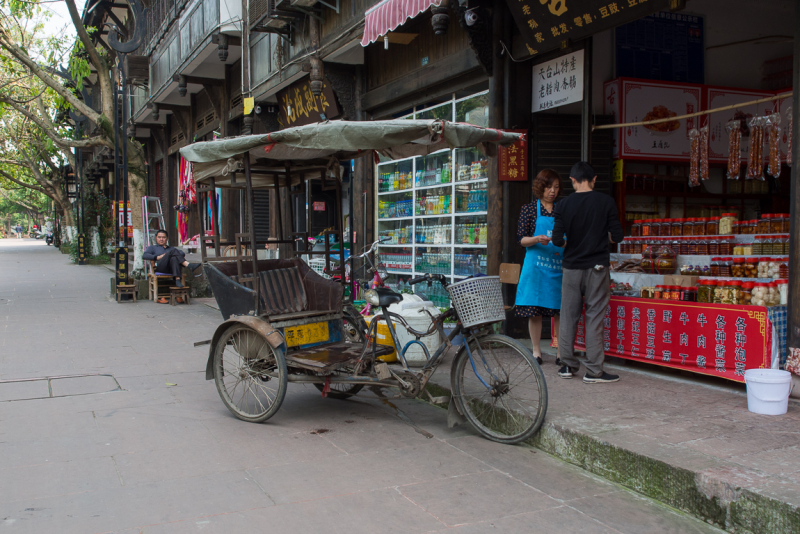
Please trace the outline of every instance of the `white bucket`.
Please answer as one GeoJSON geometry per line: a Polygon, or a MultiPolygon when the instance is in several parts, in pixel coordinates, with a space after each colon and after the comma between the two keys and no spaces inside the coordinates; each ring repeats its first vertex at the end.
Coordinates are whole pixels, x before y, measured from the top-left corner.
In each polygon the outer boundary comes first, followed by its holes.
{"type": "MultiPolygon", "coordinates": [[[[403,301],[390,306],[389,311],[399,314],[406,320],[410,327],[418,331],[426,331],[430,328],[431,322],[430,316],[422,310],[427,309],[435,317],[442,313],[429,301],[424,301],[416,295],[403,294],[403,301]]],[[[427,360],[424,350],[418,343],[411,344],[405,353],[405,357],[409,366],[416,367],[424,366],[427,360]]],[[[420,342],[426,346],[431,356],[432,356],[442,343],[439,334],[435,332],[428,336],[421,337],[420,342]]],[[[414,340],[415,336],[408,332],[404,326],[394,321],[398,341],[401,347],[405,347],[408,342],[414,340]]]]}
{"type": "Polygon", "coordinates": [[[790,372],[773,369],[751,369],[745,371],[745,379],[747,391],[748,409],[754,413],[769,415],[780,415],[787,413],[788,399],[792,389],[792,378],[790,372]]]}

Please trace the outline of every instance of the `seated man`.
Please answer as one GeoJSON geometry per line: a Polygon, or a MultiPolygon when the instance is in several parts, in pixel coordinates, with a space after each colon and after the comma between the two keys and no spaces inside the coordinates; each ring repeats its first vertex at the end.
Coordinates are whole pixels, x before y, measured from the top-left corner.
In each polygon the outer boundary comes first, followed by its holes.
{"type": "Polygon", "coordinates": [[[187,267],[194,272],[202,265],[199,263],[190,263],[185,260],[185,253],[181,250],[167,245],[168,233],[164,230],[159,230],[156,235],[156,244],[148,247],[143,253],[143,260],[156,261],[156,273],[173,276],[177,287],[182,287],[181,278],[181,267],[187,267]]]}

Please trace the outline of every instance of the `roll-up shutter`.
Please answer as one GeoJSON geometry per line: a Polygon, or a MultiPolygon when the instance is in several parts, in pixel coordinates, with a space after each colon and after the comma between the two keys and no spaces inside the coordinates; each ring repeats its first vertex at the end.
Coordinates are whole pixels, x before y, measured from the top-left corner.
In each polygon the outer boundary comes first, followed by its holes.
{"type": "Polygon", "coordinates": [[[254,191],[254,216],[256,235],[256,241],[266,241],[270,236],[270,190],[264,190],[262,191],[254,191]]]}

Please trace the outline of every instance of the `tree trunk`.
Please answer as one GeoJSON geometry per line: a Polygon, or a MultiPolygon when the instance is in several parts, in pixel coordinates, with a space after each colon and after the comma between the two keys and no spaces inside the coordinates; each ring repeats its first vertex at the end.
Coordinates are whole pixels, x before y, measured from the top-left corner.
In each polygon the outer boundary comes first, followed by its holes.
{"type": "Polygon", "coordinates": [[[141,145],[128,140],[128,193],[131,209],[131,223],[133,230],[133,270],[131,274],[136,279],[144,278],[144,264],[142,256],[144,245],[142,199],[147,193],[147,189],[144,157],[141,145]]]}

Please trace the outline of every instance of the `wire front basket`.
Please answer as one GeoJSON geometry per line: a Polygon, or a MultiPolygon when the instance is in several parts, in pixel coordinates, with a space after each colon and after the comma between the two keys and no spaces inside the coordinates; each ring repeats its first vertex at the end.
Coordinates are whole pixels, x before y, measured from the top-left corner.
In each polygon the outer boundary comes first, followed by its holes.
{"type": "Polygon", "coordinates": [[[464,327],[469,327],[506,320],[499,276],[485,276],[468,279],[452,284],[447,287],[453,305],[464,327]]]}

